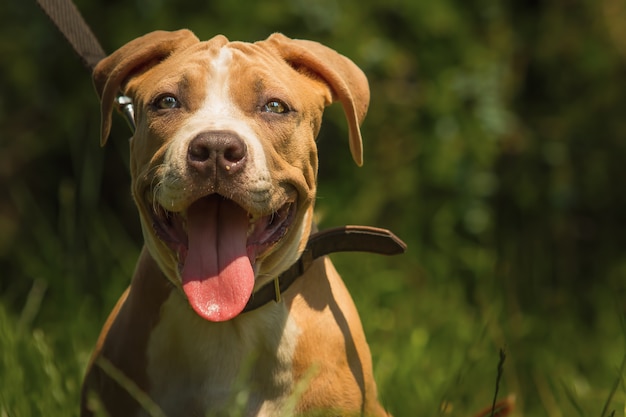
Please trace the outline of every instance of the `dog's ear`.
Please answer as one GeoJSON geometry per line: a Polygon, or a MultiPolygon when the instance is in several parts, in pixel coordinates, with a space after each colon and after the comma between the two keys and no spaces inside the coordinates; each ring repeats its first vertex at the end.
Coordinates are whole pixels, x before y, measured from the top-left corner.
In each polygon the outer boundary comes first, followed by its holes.
{"type": "Polygon", "coordinates": [[[101,100],[101,145],[104,146],[110,133],[112,112],[115,98],[120,93],[123,86],[131,77],[140,73],[164,60],[175,51],[186,47],[198,42],[198,38],[189,30],[179,30],[174,32],[160,31],[152,32],[133,40],[99,62],[93,72],[93,79],[95,87],[101,100]]]}
{"type": "Polygon", "coordinates": [[[354,160],[359,167],[363,164],[362,138],[360,131],[360,125],[366,115],[369,103],[370,93],[367,79],[363,72],[349,59],[329,48],[313,41],[291,39],[279,33],[275,33],[264,42],[275,48],[284,60],[297,69],[305,69],[315,74],[327,83],[331,90],[333,97],[333,101],[341,101],[349,126],[349,145],[354,160]]]}

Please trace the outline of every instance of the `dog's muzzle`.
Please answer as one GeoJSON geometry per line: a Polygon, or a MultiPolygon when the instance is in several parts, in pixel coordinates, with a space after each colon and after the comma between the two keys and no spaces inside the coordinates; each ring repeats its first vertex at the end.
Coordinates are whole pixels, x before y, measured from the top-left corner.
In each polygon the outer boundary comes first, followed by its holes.
{"type": "Polygon", "coordinates": [[[254,266],[258,260],[270,252],[288,232],[296,217],[297,205],[295,200],[286,202],[277,210],[267,215],[259,215],[251,213],[233,201],[218,194],[211,194],[195,201],[187,209],[180,212],[170,212],[157,203],[152,205],[153,227],[158,238],[176,255],[183,289],[191,305],[199,315],[210,321],[227,321],[242,312],[252,293],[255,282],[254,266]]]}

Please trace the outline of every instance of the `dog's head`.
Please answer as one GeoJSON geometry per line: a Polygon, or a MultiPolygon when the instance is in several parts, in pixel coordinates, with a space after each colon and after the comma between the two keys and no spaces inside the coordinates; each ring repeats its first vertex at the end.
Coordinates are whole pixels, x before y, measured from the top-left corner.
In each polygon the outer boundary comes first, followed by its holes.
{"type": "Polygon", "coordinates": [[[341,101],[349,124],[349,142],[352,155],[358,165],[362,164],[362,146],[359,126],[367,111],[369,92],[366,77],[350,60],[316,42],[290,39],[277,33],[258,43],[229,42],[223,35],[202,43],[188,30],[173,32],[153,32],[130,42],[99,63],[94,72],[94,83],[102,101],[102,145],[108,138],[115,98],[119,93],[130,97],[134,105],[136,130],[131,141],[131,170],[133,195],[139,210],[146,244],[152,255],[169,279],[184,292],[197,313],[211,321],[228,320],[241,312],[253,291],[274,278],[297,260],[309,237],[316,189],[317,163],[316,137],[319,131],[324,107],[335,101],[341,101]]]}

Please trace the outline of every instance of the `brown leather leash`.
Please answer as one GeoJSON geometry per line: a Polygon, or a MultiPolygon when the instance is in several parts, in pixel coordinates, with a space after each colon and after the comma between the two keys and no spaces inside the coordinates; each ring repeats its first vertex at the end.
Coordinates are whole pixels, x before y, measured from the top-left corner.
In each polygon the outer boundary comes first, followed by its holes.
{"type": "MultiPolygon", "coordinates": [[[[272,301],[280,302],[281,294],[288,289],[290,285],[308,269],[315,259],[332,253],[349,251],[366,252],[388,255],[402,254],[406,249],[406,244],[389,230],[365,226],[345,226],[318,232],[310,236],[307,245],[300,258],[288,269],[270,283],[255,292],[243,311],[246,312],[253,310],[272,301]]],[[[106,53],[74,4],[71,0],[37,0],[37,2],[70,44],[88,69],[92,71],[100,60],[106,57],[106,53]]],[[[125,118],[134,132],[135,128],[133,107],[130,98],[120,95],[117,99],[118,108],[125,118]]]]}
{"type": "Polygon", "coordinates": [[[106,56],[106,54],[95,36],[72,1],[73,0],[38,0],[36,1],[64,36],[89,70],[93,70],[97,63],[106,56]]]}
{"type": "MultiPolygon", "coordinates": [[[[96,37],[93,33],[76,7],[72,0],[35,0],[63,35],[70,44],[82,61],[84,66],[91,72],[93,71],[98,62],[107,56],[96,37]]],[[[116,99],[119,111],[123,115],[132,131],[135,132],[134,112],[132,101],[127,96],[119,95],[116,99]]]]}

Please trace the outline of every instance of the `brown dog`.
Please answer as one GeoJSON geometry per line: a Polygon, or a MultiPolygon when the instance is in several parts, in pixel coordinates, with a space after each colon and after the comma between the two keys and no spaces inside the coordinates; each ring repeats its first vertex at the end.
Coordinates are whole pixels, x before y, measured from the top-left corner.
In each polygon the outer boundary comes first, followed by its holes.
{"type": "Polygon", "coordinates": [[[247,309],[258,292],[298,260],[311,233],[318,161],[315,141],[325,106],[340,100],[348,120],[350,149],[357,164],[362,164],[360,125],[369,104],[369,88],[364,74],[348,59],[315,42],[290,39],[278,33],[258,43],[229,42],[223,35],[202,43],[188,30],[174,32],[153,32],[129,43],[99,63],[94,72],[95,85],[102,100],[102,144],[107,140],[114,101],[119,92],[131,98],[136,110],[136,130],[131,142],[132,192],[140,214],[145,243],[130,287],[119,301],[103,329],[83,388],[82,415],[90,415],[98,400],[111,416],[201,416],[227,413],[240,406],[237,415],[258,416],[309,415],[387,415],[378,402],[369,350],[355,306],[338,273],[327,258],[318,258],[282,295],[282,300],[247,309]]]}

